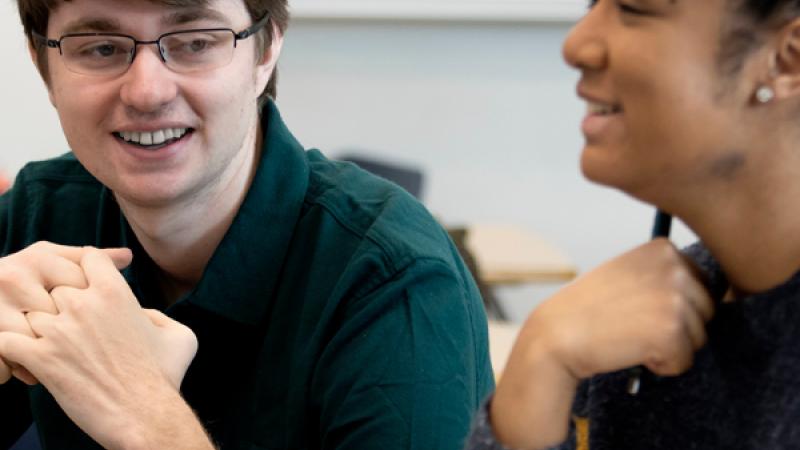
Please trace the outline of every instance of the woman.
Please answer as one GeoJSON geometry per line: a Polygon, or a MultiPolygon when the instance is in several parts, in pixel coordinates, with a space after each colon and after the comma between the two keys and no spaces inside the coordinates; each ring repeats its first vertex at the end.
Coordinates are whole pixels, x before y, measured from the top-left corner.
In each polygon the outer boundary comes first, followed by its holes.
{"type": "Polygon", "coordinates": [[[542,448],[641,449],[800,448],[800,302],[800,209],[796,205],[800,189],[800,0],[597,0],[563,44],[565,60],[582,73],[577,94],[588,102],[588,113],[581,127],[586,140],[581,163],[584,174],[593,181],[614,187],[680,217],[703,241],[681,254],[665,240],[656,240],[615,258],[562,290],[535,310],[525,323],[495,394],[478,416],[467,447],[474,450],[493,448],[542,448]],[[629,367],[644,365],[640,393],[628,395],[629,367]]]}

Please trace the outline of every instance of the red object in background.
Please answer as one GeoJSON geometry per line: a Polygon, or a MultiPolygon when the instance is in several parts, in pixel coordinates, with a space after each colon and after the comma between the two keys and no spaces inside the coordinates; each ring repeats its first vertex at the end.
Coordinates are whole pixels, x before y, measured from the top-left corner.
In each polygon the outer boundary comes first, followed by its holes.
{"type": "Polygon", "coordinates": [[[11,184],[10,180],[4,175],[0,174],[0,194],[4,193],[6,191],[10,188],[11,184]]]}

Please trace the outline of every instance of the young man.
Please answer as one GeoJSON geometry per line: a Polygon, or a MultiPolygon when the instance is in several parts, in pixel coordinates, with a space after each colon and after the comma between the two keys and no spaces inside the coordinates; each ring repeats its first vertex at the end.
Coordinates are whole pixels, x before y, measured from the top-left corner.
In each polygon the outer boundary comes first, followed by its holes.
{"type": "Polygon", "coordinates": [[[0,399],[5,417],[0,432],[0,447],[12,443],[35,419],[45,448],[314,448],[459,448],[472,412],[492,387],[484,314],[477,290],[446,235],[424,209],[401,190],[350,165],[331,162],[315,151],[305,152],[284,125],[271,99],[260,109],[259,97],[274,97],[274,71],[288,17],[286,0],[75,0],[69,1],[17,0],[32,52],[73,153],[53,160],[31,164],[20,172],[12,190],[0,199],[0,238],[5,256],[0,262],[0,377],[0,399]]]}

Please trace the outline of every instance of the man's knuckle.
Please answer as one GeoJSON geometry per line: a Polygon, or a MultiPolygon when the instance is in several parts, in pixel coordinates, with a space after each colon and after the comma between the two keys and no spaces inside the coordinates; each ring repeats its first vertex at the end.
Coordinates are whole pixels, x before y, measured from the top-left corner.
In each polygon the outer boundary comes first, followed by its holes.
{"type": "Polygon", "coordinates": [[[26,271],[16,264],[2,264],[0,267],[0,289],[5,288],[18,286],[26,277],[26,271]]]}
{"type": "Polygon", "coordinates": [[[34,251],[44,251],[52,249],[53,245],[52,243],[45,241],[36,241],[28,247],[30,249],[34,251]]]}
{"type": "Polygon", "coordinates": [[[92,286],[93,291],[97,297],[104,301],[112,300],[120,297],[119,292],[119,288],[112,283],[102,280],[100,280],[95,282],[92,286]]]}
{"type": "Polygon", "coordinates": [[[97,247],[88,245],[87,246],[83,246],[82,249],[84,251],[84,255],[94,255],[100,253],[102,253],[97,247]]]}

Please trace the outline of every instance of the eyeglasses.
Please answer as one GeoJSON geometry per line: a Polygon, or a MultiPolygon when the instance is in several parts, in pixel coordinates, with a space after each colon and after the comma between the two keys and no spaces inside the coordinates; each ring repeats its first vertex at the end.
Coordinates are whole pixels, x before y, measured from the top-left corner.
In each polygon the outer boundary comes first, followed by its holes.
{"type": "Polygon", "coordinates": [[[75,73],[93,76],[114,76],[124,74],[135,59],[138,45],[156,45],[161,59],[170,70],[180,73],[190,73],[211,70],[230,64],[238,41],[248,38],[260,30],[269,21],[269,13],[252,25],[239,32],[226,28],[192,29],[166,33],[151,41],[140,41],[131,36],[117,33],[76,33],[63,35],[57,40],[49,39],[33,31],[34,39],[50,48],[58,48],[67,69],[75,73]]]}

